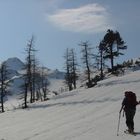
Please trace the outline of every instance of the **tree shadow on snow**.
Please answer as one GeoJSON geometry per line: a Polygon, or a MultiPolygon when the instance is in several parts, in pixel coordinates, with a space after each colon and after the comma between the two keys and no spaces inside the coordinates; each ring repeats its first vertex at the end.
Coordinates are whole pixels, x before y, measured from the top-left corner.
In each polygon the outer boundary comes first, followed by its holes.
{"type": "Polygon", "coordinates": [[[105,83],[101,83],[100,85],[100,82],[97,86],[97,87],[106,86],[115,85],[120,84],[124,84],[135,83],[140,82],[140,80],[128,81],[117,80],[113,81],[110,81],[105,83]]]}
{"type": "Polygon", "coordinates": [[[115,102],[121,99],[119,98],[114,98],[116,99],[110,98],[103,98],[105,99],[102,99],[98,100],[100,99],[96,100],[97,99],[91,100],[86,100],[78,101],[64,102],[53,103],[43,104],[37,104],[29,107],[28,109],[34,109],[43,108],[41,109],[46,108],[57,106],[59,107],[64,106],[74,106],[82,104],[81,105],[91,104],[98,103],[111,102],[115,102]]]}

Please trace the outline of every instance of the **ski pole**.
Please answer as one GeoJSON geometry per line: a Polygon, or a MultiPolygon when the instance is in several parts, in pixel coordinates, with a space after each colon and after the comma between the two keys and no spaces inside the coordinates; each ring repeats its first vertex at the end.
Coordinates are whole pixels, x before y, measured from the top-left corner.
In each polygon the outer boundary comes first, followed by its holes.
{"type": "Polygon", "coordinates": [[[117,136],[119,136],[119,128],[120,124],[121,112],[119,114],[118,126],[117,131],[117,136]]]}

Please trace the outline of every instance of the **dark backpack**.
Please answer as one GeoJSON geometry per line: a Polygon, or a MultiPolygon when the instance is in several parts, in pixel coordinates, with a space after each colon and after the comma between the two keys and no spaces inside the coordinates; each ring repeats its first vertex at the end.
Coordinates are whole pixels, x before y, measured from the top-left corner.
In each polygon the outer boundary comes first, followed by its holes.
{"type": "Polygon", "coordinates": [[[126,91],[125,94],[127,100],[130,105],[136,106],[138,104],[136,94],[131,91],[126,91]]]}

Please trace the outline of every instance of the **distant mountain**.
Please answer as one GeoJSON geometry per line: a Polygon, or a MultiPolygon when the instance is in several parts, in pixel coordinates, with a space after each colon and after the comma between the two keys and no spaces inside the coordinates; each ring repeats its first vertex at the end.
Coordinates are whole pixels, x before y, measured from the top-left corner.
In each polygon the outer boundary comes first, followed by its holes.
{"type": "MultiPolygon", "coordinates": [[[[22,76],[25,72],[24,67],[25,69],[25,65],[19,58],[15,57],[12,57],[14,58],[10,58],[5,61],[6,67],[7,65],[8,75],[8,79],[11,79],[12,81],[11,85],[10,83],[10,89],[9,87],[11,95],[16,95],[21,93],[21,84],[22,86],[24,82],[22,76]]],[[[43,67],[44,72],[47,74],[49,83],[50,83],[49,87],[48,87],[50,91],[57,91],[63,87],[63,85],[64,77],[65,73],[58,70],[59,69],[53,70],[52,70],[46,67],[43,67]]],[[[41,72],[42,68],[40,66],[37,70],[41,72]]]]}
{"type": "MultiPolygon", "coordinates": [[[[10,70],[10,72],[13,76],[18,74],[16,72],[22,71],[25,67],[25,65],[19,58],[15,57],[12,58],[10,58],[5,61],[6,65],[8,70],[10,70]]],[[[48,77],[49,78],[60,79],[64,79],[64,77],[65,73],[58,70],[59,69],[53,70],[52,70],[46,67],[43,67],[44,72],[47,73],[48,77]]],[[[41,71],[41,68],[38,69],[41,71]]]]}
{"type": "Polygon", "coordinates": [[[25,65],[19,58],[15,57],[11,58],[10,58],[5,61],[6,66],[8,67],[6,68],[14,71],[18,71],[22,70],[25,66],[25,65]]]}
{"type": "Polygon", "coordinates": [[[48,78],[59,79],[64,79],[65,73],[60,71],[57,69],[55,70],[50,70],[48,76],[48,78]]]}

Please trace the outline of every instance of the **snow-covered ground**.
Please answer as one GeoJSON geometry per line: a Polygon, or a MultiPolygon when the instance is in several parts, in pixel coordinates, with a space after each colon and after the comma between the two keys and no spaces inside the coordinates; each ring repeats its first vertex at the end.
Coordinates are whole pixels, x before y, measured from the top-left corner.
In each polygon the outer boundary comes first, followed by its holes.
{"type": "Polygon", "coordinates": [[[124,134],[123,132],[126,128],[125,123],[125,119],[122,115],[121,117],[119,133],[119,136],[117,136],[117,128],[119,116],[119,112],[121,105],[122,100],[124,96],[124,91],[131,90],[137,94],[137,98],[140,99],[140,71],[135,71],[121,77],[113,77],[105,80],[99,83],[96,87],[89,89],[84,89],[84,88],[69,92],[66,92],[58,96],[54,96],[49,100],[45,102],[36,102],[35,104],[31,104],[29,108],[24,110],[23,109],[9,110],[4,113],[0,114],[0,140],[62,140],[140,140],[140,106],[137,106],[137,112],[135,118],[135,130],[138,134],[135,136],[124,134]]]}

